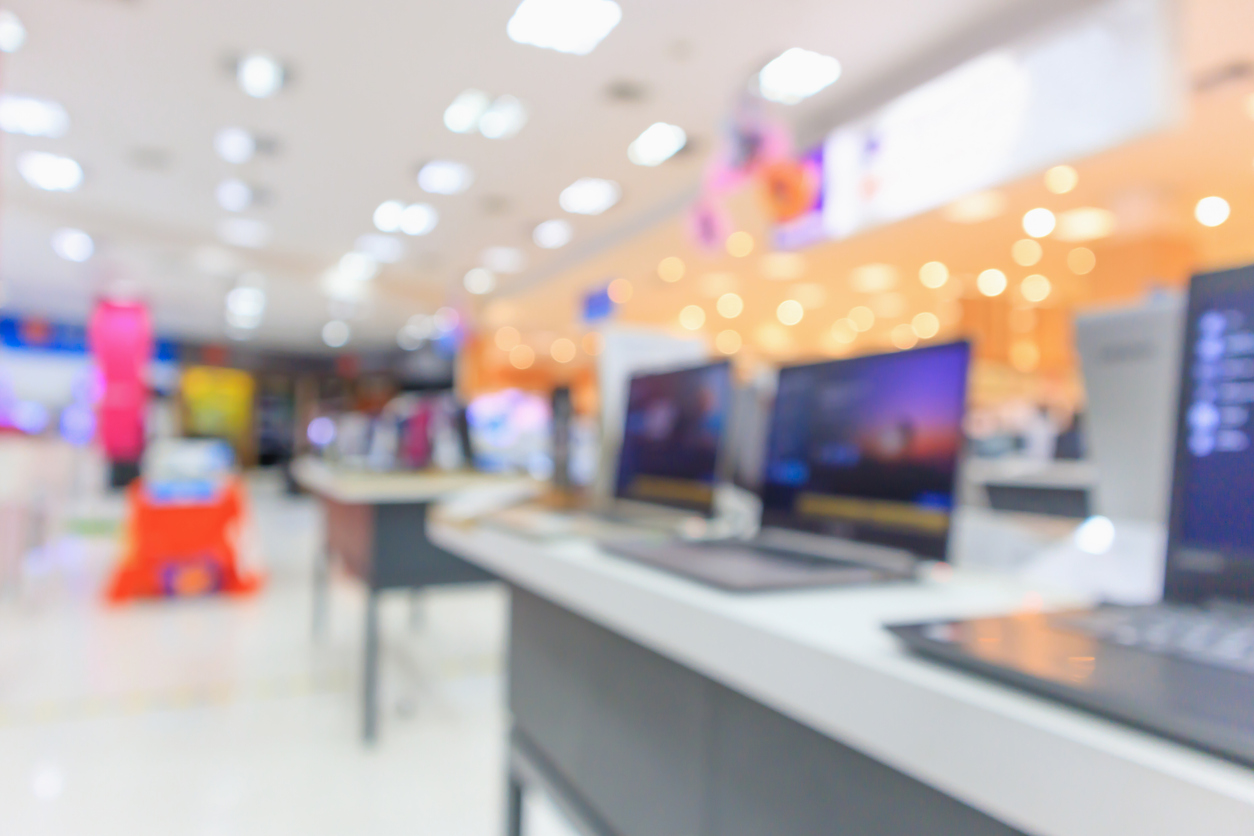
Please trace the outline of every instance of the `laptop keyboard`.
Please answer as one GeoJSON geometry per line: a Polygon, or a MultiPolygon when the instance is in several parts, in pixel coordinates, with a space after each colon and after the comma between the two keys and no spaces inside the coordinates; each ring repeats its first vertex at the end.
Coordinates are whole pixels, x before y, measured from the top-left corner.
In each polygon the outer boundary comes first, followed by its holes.
{"type": "Polygon", "coordinates": [[[1082,633],[1102,641],[1246,672],[1254,672],[1254,608],[1236,607],[1195,608],[1182,606],[1160,605],[1147,607],[1108,607],[1081,614],[1058,615],[1056,622],[1060,628],[1082,633]]]}

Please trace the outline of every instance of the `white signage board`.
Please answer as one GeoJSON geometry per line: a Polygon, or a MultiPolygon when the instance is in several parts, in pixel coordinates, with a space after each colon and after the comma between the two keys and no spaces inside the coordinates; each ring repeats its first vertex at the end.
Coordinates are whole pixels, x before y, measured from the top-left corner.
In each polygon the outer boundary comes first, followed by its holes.
{"type": "Polygon", "coordinates": [[[965,195],[1022,177],[1052,165],[1094,154],[1171,124],[1182,110],[1183,89],[1176,63],[1169,0],[1110,0],[1039,33],[973,59],[830,133],[825,143],[823,224],[826,235],[837,239],[934,209],[965,195]]]}

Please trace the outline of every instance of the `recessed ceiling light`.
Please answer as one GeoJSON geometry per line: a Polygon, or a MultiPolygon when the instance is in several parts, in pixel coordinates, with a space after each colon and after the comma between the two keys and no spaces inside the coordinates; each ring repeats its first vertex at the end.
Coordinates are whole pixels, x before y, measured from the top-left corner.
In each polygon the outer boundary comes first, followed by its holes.
{"type": "Polygon", "coordinates": [[[391,236],[369,233],[357,237],[355,244],[355,249],[370,256],[380,263],[392,264],[401,260],[405,253],[405,246],[403,242],[391,236]]]}
{"type": "Polygon", "coordinates": [[[43,190],[69,192],[77,190],[83,182],[83,171],[79,163],[73,159],[46,152],[28,151],[19,155],[17,163],[19,172],[30,185],[43,190]]]}
{"type": "Polygon", "coordinates": [[[70,126],[68,114],[62,105],[54,101],[32,97],[6,94],[0,97],[0,129],[7,133],[37,137],[56,138],[64,136],[70,126]]]}
{"type": "Polygon", "coordinates": [[[373,221],[377,229],[383,232],[395,232],[399,230],[402,216],[405,210],[404,204],[394,200],[389,200],[379,205],[373,213],[373,221]]]}
{"type": "Polygon", "coordinates": [[[421,167],[417,179],[418,184],[424,191],[435,194],[452,195],[462,193],[474,182],[474,172],[467,164],[446,160],[432,160],[421,167]]]}
{"type": "Polygon", "coordinates": [[[965,224],[980,223],[997,217],[1004,213],[1006,204],[1005,196],[998,191],[988,190],[963,197],[946,206],[942,211],[943,218],[951,222],[965,224]]]}
{"type": "Polygon", "coordinates": [[[489,293],[496,287],[496,278],[490,270],[480,267],[472,269],[465,274],[463,282],[465,289],[473,295],[484,295],[489,293]]]}
{"type": "Polygon", "coordinates": [[[255,329],[261,324],[266,302],[266,296],[264,290],[255,286],[237,286],[230,291],[225,298],[226,320],[233,327],[243,329],[255,329]]]}
{"type": "Polygon", "coordinates": [[[273,55],[263,52],[251,52],[241,57],[236,66],[236,76],[238,84],[247,95],[256,98],[270,98],[281,90],[285,82],[286,70],[273,55]]]}
{"type": "Polygon", "coordinates": [[[595,178],[581,178],[561,192],[559,203],[562,209],[573,214],[596,215],[602,213],[615,205],[621,197],[621,190],[617,182],[595,178]]]}
{"type": "Polygon", "coordinates": [[[1049,235],[1054,229],[1057,222],[1054,214],[1046,208],[1034,208],[1023,215],[1022,225],[1025,232],[1033,238],[1040,238],[1049,235]]]}
{"type": "Polygon", "coordinates": [[[669,159],[682,149],[687,143],[687,133],[678,126],[662,122],[657,122],[650,126],[629,145],[628,156],[632,163],[643,166],[656,166],[669,159]]]}
{"type": "Polygon", "coordinates": [[[620,23],[622,15],[621,7],[612,0],[522,0],[507,25],[507,36],[517,43],[536,46],[574,55],[587,55],[620,23]]]}
{"type": "Polygon", "coordinates": [[[527,262],[526,255],[518,248],[503,246],[493,246],[485,249],[481,254],[481,264],[488,269],[497,273],[518,273],[525,269],[527,262]]]}
{"type": "Polygon", "coordinates": [[[833,83],[841,76],[841,65],[835,58],[795,47],[786,51],[766,65],[758,74],[759,88],[763,96],[769,100],[785,104],[795,104],[819,92],[833,83]]]}
{"type": "Polygon", "coordinates": [[[237,127],[228,127],[218,130],[214,137],[214,148],[219,157],[228,163],[241,164],[249,162],[254,156],[257,150],[257,142],[255,136],[245,129],[237,127]]]}
{"type": "Polygon", "coordinates": [[[893,265],[882,263],[871,263],[854,268],[850,274],[849,283],[853,290],[862,293],[877,293],[891,290],[897,286],[899,277],[897,268],[893,265]]]}
{"type": "Polygon", "coordinates": [[[17,52],[24,44],[27,36],[26,30],[20,19],[10,10],[0,10],[0,51],[7,53],[17,52]]]}
{"type": "Polygon", "coordinates": [[[945,285],[949,278],[949,270],[944,263],[937,261],[931,261],[923,264],[919,271],[919,277],[921,284],[930,289],[936,289],[945,285]]]}
{"type": "Polygon", "coordinates": [[[342,347],[347,344],[351,336],[351,330],[348,324],[342,320],[331,320],[324,325],[321,332],[322,340],[328,347],[335,348],[342,347]]]}
{"type": "Polygon", "coordinates": [[[253,204],[255,195],[253,188],[243,181],[232,178],[220,182],[215,190],[215,196],[220,207],[227,211],[234,212],[239,212],[243,211],[253,204]]]}
{"type": "Polygon", "coordinates": [[[379,268],[379,263],[370,255],[356,251],[351,251],[342,256],[337,265],[340,276],[346,280],[361,282],[368,281],[377,275],[379,268]]]}
{"type": "Polygon", "coordinates": [[[271,235],[270,227],[264,222],[253,218],[233,217],[222,219],[217,226],[217,232],[220,239],[227,244],[239,247],[256,249],[263,247],[269,242],[271,235]]]}
{"type": "Polygon", "coordinates": [[[490,97],[482,91],[475,89],[467,89],[456,97],[444,112],[443,118],[445,126],[450,130],[457,133],[472,133],[477,129],[480,118],[490,105],[490,97]]]}
{"type": "Polygon", "coordinates": [[[1071,192],[1077,186],[1079,177],[1076,169],[1068,165],[1061,165],[1053,167],[1046,171],[1044,178],[1046,188],[1051,192],[1057,194],[1065,194],[1071,192]]]}
{"type": "Polygon", "coordinates": [[[399,218],[399,229],[410,236],[420,236],[425,235],[432,231],[438,223],[439,217],[438,213],[430,204],[416,203],[405,208],[399,218]]]}
{"type": "Polygon", "coordinates": [[[983,296],[994,297],[1000,295],[1007,287],[1007,276],[999,269],[988,269],[981,272],[977,278],[977,288],[983,296]]]}
{"type": "Polygon", "coordinates": [[[1210,196],[1200,199],[1195,207],[1195,217],[1198,222],[1207,227],[1216,227],[1224,223],[1230,215],[1230,205],[1224,198],[1216,196],[1210,196]]]}
{"type": "Polygon", "coordinates": [[[788,299],[779,304],[776,312],[777,318],[782,324],[790,326],[795,325],[801,321],[804,315],[804,307],[798,300],[788,299]]]}
{"type": "Polygon", "coordinates": [[[66,260],[79,263],[87,261],[94,253],[94,243],[92,237],[82,230],[70,228],[63,228],[55,231],[52,236],[51,241],[52,248],[57,255],[66,260]]]}
{"type": "Polygon", "coordinates": [[[508,95],[503,95],[494,100],[478,120],[478,128],[482,135],[491,139],[507,139],[517,134],[526,123],[528,114],[525,106],[518,98],[508,95]]]}
{"type": "Polygon", "coordinates": [[[1081,207],[1061,212],[1057,217],[1057,226],[1054,236],[1064,241],[1077,242],[1099,239],[1112,235],[1116,229],[1117,221],[1115,213],[1106,209],[1095,207],[1081,207]]]}
{"type": "Polygon", "coordinates": [[[573,230],[570,223],[561,219],[554,219],[542,223],[536,226],[533,232],[533,240],[537,246],[546,249],[556,249],[566,245],[573,238],[573,230]]]}

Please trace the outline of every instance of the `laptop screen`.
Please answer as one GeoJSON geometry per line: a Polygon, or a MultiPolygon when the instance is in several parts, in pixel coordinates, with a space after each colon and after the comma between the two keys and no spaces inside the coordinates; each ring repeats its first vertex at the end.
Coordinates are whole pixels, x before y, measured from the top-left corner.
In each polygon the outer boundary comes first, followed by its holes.
{"type": "Polygon", "coordinates": [[[763,487],[763,525],[798,529],[910,550],[920,556],[944,559],[954,498],[958,458],[962,447],[969,346],[966,342],[781,369],[773,413],[763,487]]]}
{"type": "Polygon", "coordinates": [[[1168,597],[1191,599],[1218,597],[1254,599],[1254,459],[1252,410],[1254,406],[1254,267],[1194,277],[1191,285],[1181,381],[1167,584],[1168,597]]]}
{"type": "Polygon", "coordinates": [[[616,484],[616,497],[659,504],[705,513],[712,511],[717,460],[732,398],[731,364],[722,363],[667,373],[636,376],[631,379],[616,484]]]}

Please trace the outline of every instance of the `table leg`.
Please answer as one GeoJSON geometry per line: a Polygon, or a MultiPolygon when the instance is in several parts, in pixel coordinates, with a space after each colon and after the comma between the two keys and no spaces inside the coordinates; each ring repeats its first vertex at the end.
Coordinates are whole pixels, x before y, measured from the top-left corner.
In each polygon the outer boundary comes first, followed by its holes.
{"type": "Polygon", "coordinates": [[[365,743],[372,744],[377,737],[378,714],[378,676],[379,654],[378,591],[371,590],[368,594],[365,623],[365,645],[363,675],[362,737],[365,743]]]}
{"type": "Polygon", "coordinates": [[[409,626],[412,631],[417,631],[422,625],[424,621],[424,601],[421,589],[417,588],[409,591],[409,626]]]}
{"type": "Polygon", "coordinates": [[[315,559],[313,586],[313,599],[312,628],[314,639],[324,638],[327,628],[328,606],[331,556],[329,548],[323,548],[315,559]]]}
{"type": "Polygon", "coordinates": [[[523,828],[523,785],[511,769],[507,777],[507,796],[505,836],[522,836],[523,828]]]}

